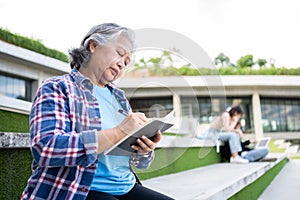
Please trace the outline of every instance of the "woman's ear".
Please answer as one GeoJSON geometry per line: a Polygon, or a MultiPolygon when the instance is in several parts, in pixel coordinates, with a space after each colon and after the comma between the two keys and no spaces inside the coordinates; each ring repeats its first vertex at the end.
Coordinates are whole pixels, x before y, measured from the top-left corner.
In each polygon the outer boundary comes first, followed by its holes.
{"type": "Polygon", "coordinates": [[[96,42],[94,40],[90,40],[89,45],[89,50],[92,54],[94,52],[97,46],[96,42]]]}

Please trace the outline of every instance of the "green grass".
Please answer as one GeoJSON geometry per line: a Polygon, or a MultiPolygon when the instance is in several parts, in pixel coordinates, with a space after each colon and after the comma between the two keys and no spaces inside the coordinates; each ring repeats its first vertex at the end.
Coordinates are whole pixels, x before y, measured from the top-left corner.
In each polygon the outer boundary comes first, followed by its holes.
{"type": "Polygon", "coordinates": [[[241,191],[237,193],[233,196],[228,199],[231,200],[255,200],[259,198],[259,197],[263,192],[266,189],[276,176],[278,174],[288,161],[288,159],[284,159],[271,169],[264,174],[264,175],[260,177],[254,182],[250,184],[246,187],[241,190],[241,191]]]}
{"type": "Polygon", "coordinates": [[[196,147],[192,148],[164,148],[155,150],[155,158],[149,169],[134,169],[137,173],[140,179],[143,180],[160,176],[164,175],[178,172],[195,168],[212,164],[221,162],[220,154],[216,153],[215,147],[196,147]]]}
{"type": "Polygon", "coordinates": [[[291,156],[291,159],[300,159],[300,156],[291,156]]]}
{"type": "MultiPolygon", "coordinates": [[[[134,169],[137,173],[140,179],[143,180],[160,176],[178,172],[195,168],[221,162],[220,154],[216,153],[215,147],[202,147],[200,148],[170,148],[156,149],[156,155],[155,159],[151,165],[149,169],[134,169]]],[[[275,140],[271,140],[269,144],[270,150],[273,153],[281,153],[285,152],[285,148],[279,148],[277,144],[275,144],[275,140]]]]}
{"type": "MultiPolygon", "coordinates": [[[[271,140],[269,144],[270,151],[273,153],[283,153],[288,149],[284,148],[279,148],[279,145],[275,144],[275,141],[277,140],[271,140]]],[[[300,159],[300,155],[289,155],[291,159],[300,159]]],[[[298,143],[295,144],[298,145],[298,143]]]]}
{"type": "Polygon", "coordinates": [[[270,150],[270,152],[275,153],[284,153],[286,150],[286,148],[279,148],[279,145],[275,144],[276,140],[271,140],[268,146],[269,146],[270,150]]]}
{"type": "Polygon", "coordinates": [[[182,137],[187,136],[185,134],[175,133],[169,132],[165,132],[161,134],[164,136],[178,136],[182,137]]]}
{"type": "MultiPolygon", "coordinates": [[[[259,197],[263,192],[269,185],[285,165],[288,161],[288,159],[287,158],[278,163],[278,164],[268,171],[254,182],[250,184],[239,192],[233,196],[228,199],[231,200],[241,200],[239,199],[255,200],[259,198],[259,197]]],[[[269,146],[271,154],[272,153],[284,153],[286,150],[286,148],[279,148],[279,145],[275,144],[275,140],[271,140],[268,146],[269,146]]]]}

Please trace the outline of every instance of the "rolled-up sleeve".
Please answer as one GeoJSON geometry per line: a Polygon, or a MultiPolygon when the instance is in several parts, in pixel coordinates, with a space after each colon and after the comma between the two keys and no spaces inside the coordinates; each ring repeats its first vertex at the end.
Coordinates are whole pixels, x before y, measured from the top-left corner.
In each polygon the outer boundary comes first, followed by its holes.
{"type": "Polygon", "coordinates": [[[155,154],[154,151],[151,151],[148,155],[144,155],[134,154],[131,156],[131,165],[135,166],[137,168],[141,169],[145,169],[149,168],[149,167],[154,159],[155,158],[155,154]]]}

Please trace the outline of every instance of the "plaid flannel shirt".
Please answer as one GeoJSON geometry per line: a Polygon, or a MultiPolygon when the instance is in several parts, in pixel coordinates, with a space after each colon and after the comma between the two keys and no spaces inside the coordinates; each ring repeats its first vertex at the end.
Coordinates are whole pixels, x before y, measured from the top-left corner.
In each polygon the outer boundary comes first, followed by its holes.
{"type": "MultiPolygon", "coordinates": [[[[52,200],[57,199],[61,200],[70,199],[85,199],[89,190],[94,175],[97,167],[97,131],[101,129],[101,119],[98,102],[92,93],[93,84],[75,69],[73,69],[70,74],[51,78],[45,81],[38,90],[32,105],[32,109],[30,115],[30,126],[31,148],[32,154],[34,159],[32,165],[32,174],[22,195],[21,199],[50,199],[52,200]]],[[[109,86],[124,110],[129,111],[131,108],[123,92],[110,84],[109,86]]],[[[147,159],[143,158],[138,163],[136,157],[132,157],[133,163],[139,168],[145,168],[149,166],[155,155],[151,154],[147,159]]]]}

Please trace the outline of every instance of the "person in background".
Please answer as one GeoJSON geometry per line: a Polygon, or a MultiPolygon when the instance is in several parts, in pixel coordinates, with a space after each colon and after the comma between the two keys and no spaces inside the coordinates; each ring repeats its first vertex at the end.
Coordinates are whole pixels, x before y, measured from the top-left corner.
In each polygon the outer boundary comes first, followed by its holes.
{"type": "Polygon", "coordinates": [[[137,139],[137,145],[131,147],[137,152],[130,156],[109,156],[104,154],[105,150],[115,144],[132,131],[144,125],[148,120],[143,113],[133,113],[124,93],[112,83],[122,76],[125,68],[131,63],[131,53],[135,46],[133,30],[111,23],[95,25],[84,37],[79,48],[71,49],[69,53],[71,58],[71,72],[65,75],[50,78],[44,81],[37,91],[30,114],[30,129],[31,149],[33,157],[32,174],[22,195],[21,199],[45,199],[56,200],[102,199],[160,200],[172,198],[147,188],[137,183],[137,178],[129,166],[133,165],[139,168],[147,168],[154,159],[154,150],[162,136],[159,130],[156,137],[153,141],[145,137],[137,139]],[[123,109],[128,115],[124,116],[117,111],[123,109]]]}
{"type": "Polygon", "coordinates": [[[249,139],[251,140],[247,140],[243,142],[242,143],[242,152],[240,152],[241,157],[248,160],[249,162],[253,162],[260,161],[266,157],[269,154],[270,150],[268,147],[253,148],[249,147],[251,144],[255,144],[256,142],[257,141],[253,140],[249,139]]]}
{"type": "Polygon", "coordinates": [[[228,141],[230,148],[231,155],[230,160],[231,163],[247,163],[250,162],[246,159],[242,158],[239,154],[240,151],[242,151],[241,142],[240,143],[242,136],[243,138],[243,133],[239,126],[240,119],[243,113],[243,112],[240,106],[234,106],[227,110],[229,111],[224,112],[213,121],[210,125],[210,127],[208,131],[208,135],[218,140],[226,142],[228,141]]]}
{"type": "MultiPolygon", "coordinates": [[[[268,147],[264,147],[256,148],[251,147],[251,145],[253,145],[257,142],[254,140],[250,139],[242,142],[241,141],[242,151],[239,152],[239,155],[250,162],[255,162],[260,161],[266,157],[269,153],[270,151],[268,147]]],[[[224,146],[223,144],[220,148],[221,155],[223,159],[223,161],[229,161],[231,156],[231,154],[229,144],[228,142],[224,142],[224,146]]]]}

